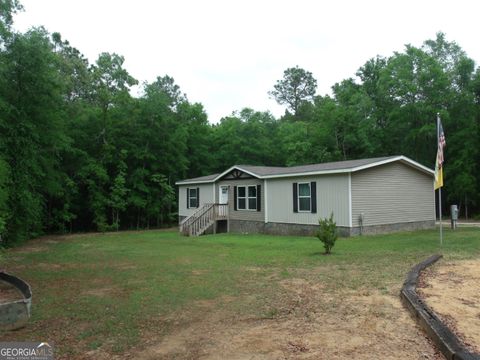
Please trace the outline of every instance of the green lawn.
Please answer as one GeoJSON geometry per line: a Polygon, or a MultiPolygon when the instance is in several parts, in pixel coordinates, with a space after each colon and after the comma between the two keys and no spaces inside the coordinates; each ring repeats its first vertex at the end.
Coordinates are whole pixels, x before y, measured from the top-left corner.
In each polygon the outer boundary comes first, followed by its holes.
{"type": "Polygon", "coordinates": [[[316,238],[255,235],[216,235],[193,238],[182,237],[175,231],[122,232],[99,235],[74,236],[65,239],[52,237],[33,241],[20,248],[7,251],[0,267],[25,279],[33,286],[33,315],[29,326],[19,331],[0,334],[3,339],[16,340],[33,340],[54,342],[60,355],[74,357],[85,351],[101,348],[112,354],[121,354],[131,347],[139,347],[147,336],[162,338],[176,324],[169,315],[176,312],[195,309],[201,302],[228,296],[236,301],[218,303],[232,313],[258,318],[275,317],[280,305],[277,299],[283,290],[278,284],[282,279],[299,278],[321,282],[325,293],[334,294],[344,290],[373,291],[397,295],[407,272],[413,265],[434,253],[442,253],[448,259],[464,259],[480,256],[480,229],[461,228],[454,232],[444,231],[444,244],[440,248],[437,231],[424,231],[339,239],[330,256],[322,256],[323,246],[316,238]]]}

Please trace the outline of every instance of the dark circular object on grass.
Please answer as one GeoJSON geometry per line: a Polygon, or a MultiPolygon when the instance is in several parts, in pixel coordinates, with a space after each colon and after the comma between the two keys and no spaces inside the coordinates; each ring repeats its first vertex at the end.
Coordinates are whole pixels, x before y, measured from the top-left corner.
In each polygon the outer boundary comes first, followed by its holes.
{"type": "Polygon", "coordinates": [[[26,325],[31,315],[32,292],[29,284],[23,280],[13,275],[4,272],[0,272],[0,280],[11,285],[20,292],[19,296],[23,297],[21,299],[0,303],[0,330],[13,330],[18,329],[26,325]]]}
{"type": "Polygon", "coordinates": [[[406,306],[414,316],[417,322],[425,331],[445,357],[449,360],[480,360],[480,354],[470,353],[458,338],[438,317],[433,310],[426,305],[419,297],[416,291],[418,280],[421,272],[427,267],[432,265],[442,257],[442,255],[432,255],[432,256],[413,267],[408,274],[401,291],[401,298],[406,306]]]}

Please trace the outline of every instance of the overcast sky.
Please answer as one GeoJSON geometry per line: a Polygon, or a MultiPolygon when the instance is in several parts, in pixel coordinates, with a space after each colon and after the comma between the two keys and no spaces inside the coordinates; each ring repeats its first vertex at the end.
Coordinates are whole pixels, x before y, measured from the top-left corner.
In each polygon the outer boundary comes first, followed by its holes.
{"type": "Polygon", "coordinates": [[[480,5],[477,1],[456,0],[348,1],[330,1],[194,0],[161,1],[155,0],[20,0],[26,10],[15,17],[15,28],[23,32],[33,26],[44,25],[49,32],[58,32],[92,62],[103,52],[115,52],[125,57],[124,67],[138,80],[151,82],[158,76],[171,75],[191,102],[202,102],[208,114],[210,122],[218,122],[220,118],[244,107],[250,107],[262,111],[270,110],[275,116],[281,116],[285,110],[266,94],[282,76],[285,69],[297,65],[312,72],[318,83],[318,94],[327,94],[335,83],[355,75],[356,70],[375,55],[389,56],[395,51],[403,51],[405,43],[420,46],[424,40],[434,38],[438,31],[445,32],[449,41],[455,40],[478,65],[480,60],[478,20],[480,5]]]}

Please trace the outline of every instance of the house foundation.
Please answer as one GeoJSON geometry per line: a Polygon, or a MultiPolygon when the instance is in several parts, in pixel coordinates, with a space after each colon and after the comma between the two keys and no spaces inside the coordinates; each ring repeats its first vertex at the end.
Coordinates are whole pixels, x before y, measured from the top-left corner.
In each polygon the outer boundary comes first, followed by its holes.
{"type": "MultiPolygon", "coordinates": [[[[318,225],[295,224],[287,223],[267,223],[254,221],[238,220],[230,220],[230,232],[235,233],[260,233],[276,235],[288,235],[311,236],[315,236],[319,227],[318,225]]],[[[412,222],[389,224],[376,225],[366,226],[362,228],[358,227],[351,227],[353,228],[338,226],[337,228],[341,237],[357,236],[363,234],[382,234],[403,231],[410,231],[424,229],[431,229],[435,227],[435,221],[420,221],[418,222],[412,222]]]]}

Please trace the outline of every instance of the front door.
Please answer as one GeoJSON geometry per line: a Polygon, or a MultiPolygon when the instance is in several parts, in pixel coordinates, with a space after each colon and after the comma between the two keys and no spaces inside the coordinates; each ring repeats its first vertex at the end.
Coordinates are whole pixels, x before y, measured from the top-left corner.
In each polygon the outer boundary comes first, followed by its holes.
{"type": "Polygon", "coordinates": [[[220,186],[219,189],[219,204],[228,204],[228,186],[220,186]]]}

